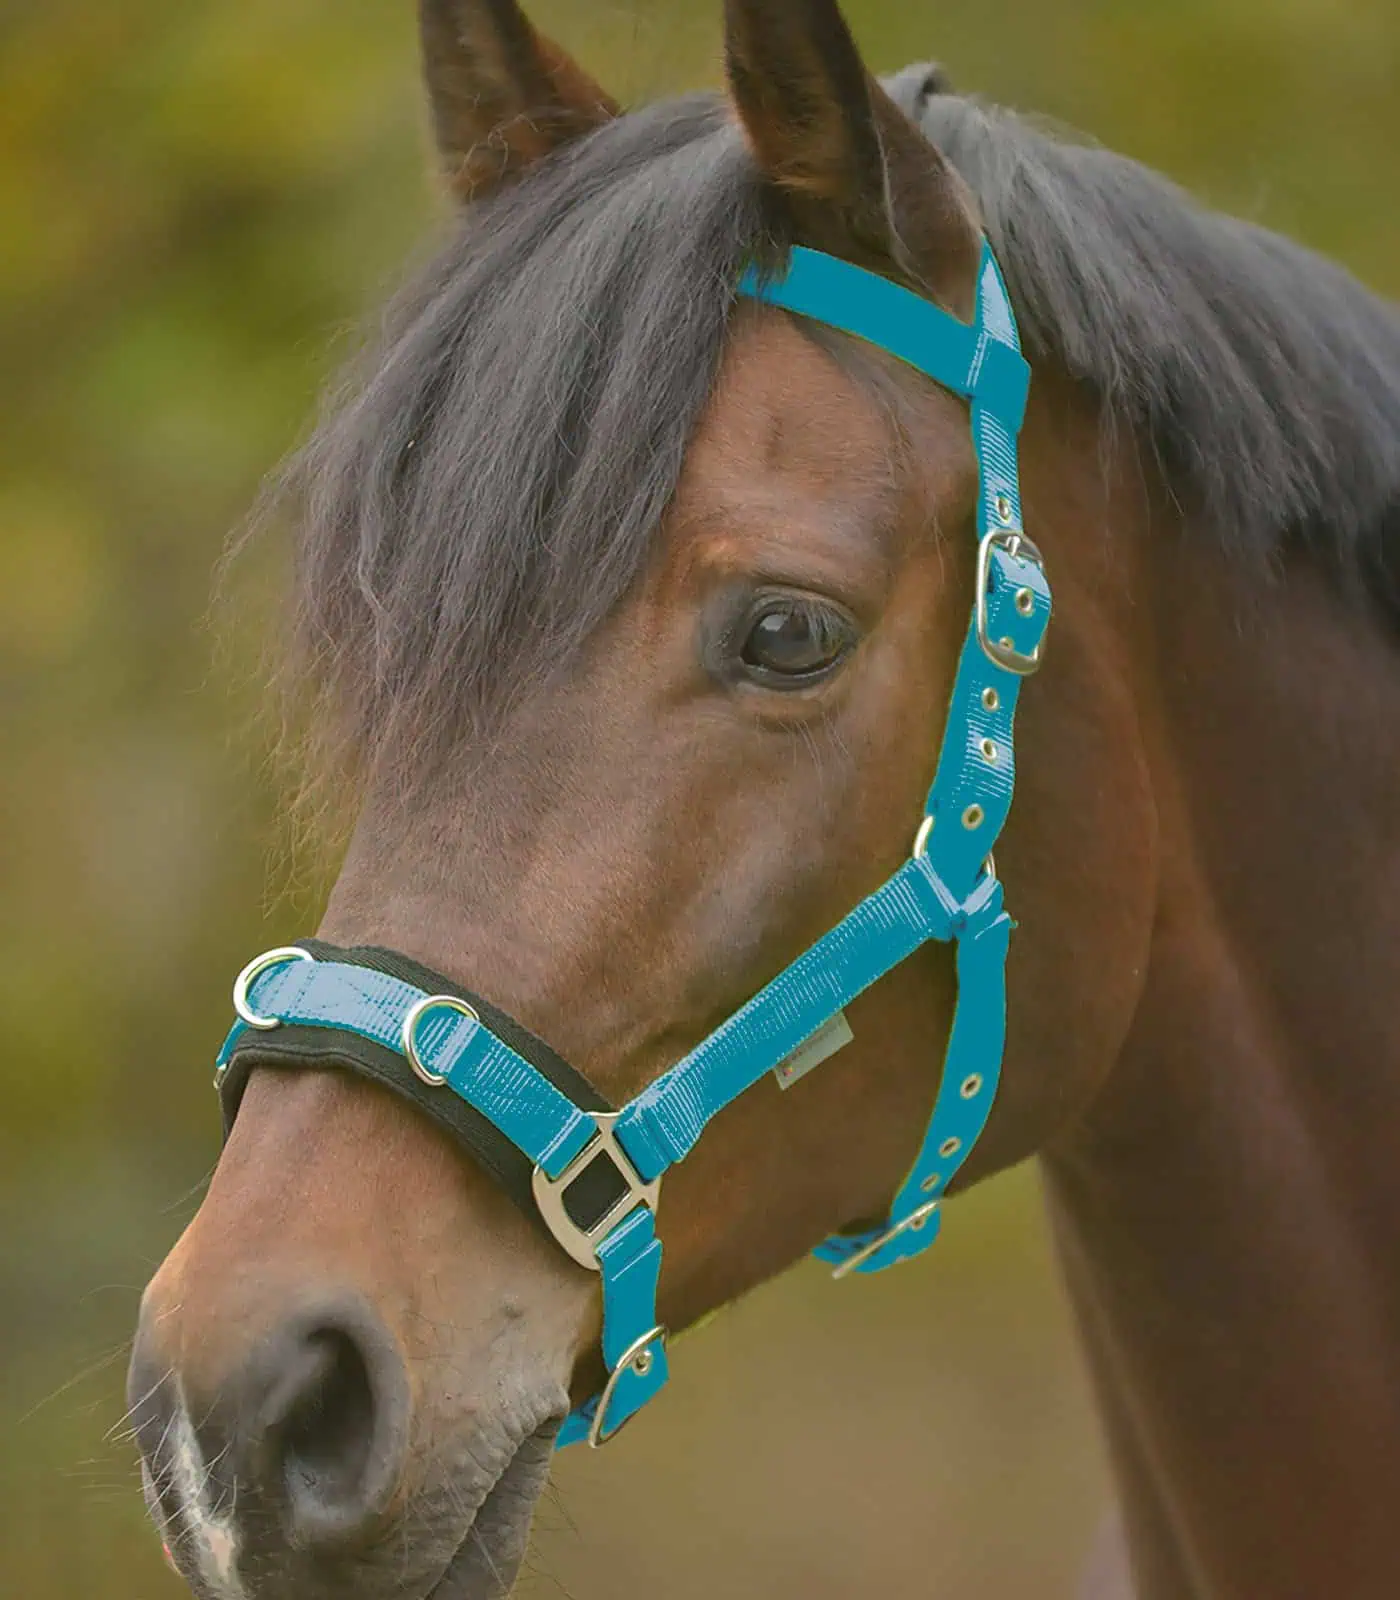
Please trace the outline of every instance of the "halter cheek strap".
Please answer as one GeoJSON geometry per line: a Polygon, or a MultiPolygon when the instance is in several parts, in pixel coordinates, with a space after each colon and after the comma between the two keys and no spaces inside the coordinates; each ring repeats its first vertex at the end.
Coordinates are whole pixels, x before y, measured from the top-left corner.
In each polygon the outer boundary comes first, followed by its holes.
{"type": "Polygon", "coordinates": [[[896,284],[822,253],[795,247],[782,277],[746,273],[738,292],[866,339],[969,399],[979,478],[976,584],[971,622],[956,673],[937,771],[911,857],[894,875],[684,1058],[617,1111],[553,1051],[483,999],[390,951],[337,949],[313,941],[271,952],[246,967],[235,986],[236,1022],[219,1055],[216,1075],[229,1125],[248,1074],[256,1066],[334,1065],[376,1080],[407,1098],[455,1136],[575,1261],[601,1274],[606,1387],[564,1422],[558,1443],[607,1440],[666,1383],[666,1331],[655,1317],[661,1251],[654,1220],[661,1177],[691,1150],[713,1115],[783,1062],[858,995],[928,940],[955,943],[958,995],[940,1086],[921,1148],[882,1225],[857,1235],[835,1234],[815,1252],[841,1275],[878,1271],[923,1250],[938,1233],[940,1199],[984,1128],[997,1088],[1005,1035],[1005,962],[1011,924],[990,854],[1013,799],[1013,719],[1021,680],[1038,667],[1051,599],[1040,554],[1021,531],[1016,447],[1029,381],[1004,284],[990,249],[983,246],[975,321],[966,325],[896,284]]]}

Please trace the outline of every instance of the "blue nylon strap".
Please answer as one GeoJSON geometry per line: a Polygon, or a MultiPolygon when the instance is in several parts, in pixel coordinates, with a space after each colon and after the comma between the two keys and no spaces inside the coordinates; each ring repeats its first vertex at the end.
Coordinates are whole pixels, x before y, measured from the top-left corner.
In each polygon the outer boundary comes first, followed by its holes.
{"type": "Polygon", "coordinates": [[[941,1197],[982,1133],[997,1091],[1005,1039],[1005,964],[1012,919],[1001,909],[1001,889],[998,883],[983,912],[957,942],[958,997],[938,1095],[919,1153],[893,1201],[885,1225],[859,1235],[833,1235],[813,1252],[821,1259],[838,1266],[886,1235],[887,1242],[852,1270],[861,1274],[880,1271],[923,1251],[936,1239],[942,1210],[932,1210],[921,1225],[890,1234],[892,1229],[941,1197]]]}
{"type": "MultiPolygon", "coordinates": [[[[978,643],[975,615],[962,651],[947,714],[939,760],[926,811],[935,820],[928,848],[941,877],[958,899],[968,895],[1009,814],[1014,788],[1014,719],[1022,678],[991,659],[978,643]],[[970,806],[981,808],[981,821],[974,827],[963,826],[970,806]]],[[[1041,646],[1052,609],[1046,573],[1039,560],[1010,549],[1009,536],[1020,532],[1021,520],[1016,430],[1007,428],[995,409],[973,402],[972,430],[979,463],[978,532],[988,565],[987,634],[1029,657],[1041,646]],[[1023,613],[1016,597],[1030,596],[1030,610],[1023,613]],[[986,544],[993,534],[1009,540],[986,544]]],[[[1000,272],[988,249],[984,254],[979,286],[979,319],[999,346],[1017,348],[1014,319],[1000,272]]]]}
{"type": "Polygon", "coordinates": [[[710,1118],[785,1058],[830,1017],[930,938],[947,938],[960,908],[937,879],[928,860],[911,860],[693,1050],[622,1109],[615,1132],[644,1178],[653,1178],[690,1152],[710,1118]]]}
{"type": "MultiPolygon", "coordinates": [[[[752,265],[739,281],[738,293],[813,319],[881,348],[1001,418],[1013,435],[1021,426],[1029,385],[1029,370],[1013,337],[1006,339],[1003,324],[989,323],[980,312],[977,322],[967,324],[892,281],[828,254],[794,245],[783,277],[766,277],[752,265]]],[[[984,295],[988,269],[1001,280],[989,247],[984,242],[978,296],[984,295]]]]}
{"type": "MultiPolygon", "coordinates": [[[[926,811],[935,820],[928,850],[951,894],[959,901],[971,892],[1010,812],[1014,788],[1014,720],[1022,679],[996,664],[980,647],[973,631],[963,647],[951,695],[940,756],[926,811]],[[980,807],[981,819],[975,827],[964,826],[970,807],[980,807]]],[[[987,610],[988,631],[995,640],[1008,640],[1019,653],[1029,654],[1040,645],[1049,616],[1049,590],[1040,564],[997,547],[990,553],[987,610]],[[1029,591],[1033,608],[1029,615],[1021,613],[1016,596],[1029,591]]]]}
{"type": "MultiPolygon", "coordinates": [[[[662,1252],[655,1234],[655,1219],[647,1207],[638,1207],[610,1231],[599,1247],[603,1290],[602,1354],[610,1375],[615,1373],[599,1440],[609,1438],[662,1388],[670,1375],[664,1338],[645,1346],[648,1357],[641,1372],[632,1361],[619,1371],[619,1364],[656,1326],[656,1301],[662,1252]]],[[[586,1438],[594,1426],[602,1398],[600,1394],[574,1410],[562,1426],[556,1442],[559,1448],[586,1438]]]]}
{"type": "MultiPolygon", "coordinates": [[[[526,1061],[482,1025],[456,1011],[440,1008],[427,1012],[414,1032],[420,1058],[431,1071],[445,1076],[451,1088],[484,1115],[512,1142],[552,1177],[558,1177],[597,1131],[590,1116],[578,1108],[526,1061]]],[[[421,990],[387,974],[343,963],[292,961],[264,972],[250,985],[249,998],[255,1012],[289,1023],[334,1027],[357,1033],[397,1052],[402,1052],[402,1024],[410,1007],[425,996],[421,990]]],[[[217,1061],[222,1064],[245,1029],[239,1022],[226,1039],[217,1061]]]]}

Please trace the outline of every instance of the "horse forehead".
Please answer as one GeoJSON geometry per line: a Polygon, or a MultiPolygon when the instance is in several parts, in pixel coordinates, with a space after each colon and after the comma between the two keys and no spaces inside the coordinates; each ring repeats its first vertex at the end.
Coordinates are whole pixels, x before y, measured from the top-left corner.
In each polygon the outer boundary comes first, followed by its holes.
{"type": "Polygon", "coordinates": [[[799,473],[823,484],[841,482],[853,489],[867,482],[881,487],[891,475],[891,426],[869,389],[828,353],[801,332],[790,317],[780,312],[756,310],[737,319],[712,396],[702,415],[686,464],[686,479],[697,484],[739,470],[799,473]]]}
{"type": "Polygon", "coordinates": [[[737,504],[785,501],[794,506],[825,507],[834,524],[848,530],[921,525],[976,485],[976,464],[964,401],[908,370],[894,358],[853,338],[826,347],[807,335],[799,319],[781,311],[754,307],[740,309],[713,393],[692,439],[675,498],[678,520],[709,522],[737,504]]]}

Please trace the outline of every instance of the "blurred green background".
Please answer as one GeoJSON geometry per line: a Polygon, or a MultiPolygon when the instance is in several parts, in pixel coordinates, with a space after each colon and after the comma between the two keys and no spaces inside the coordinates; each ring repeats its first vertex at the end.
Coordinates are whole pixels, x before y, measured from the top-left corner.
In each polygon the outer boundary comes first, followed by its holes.
{"type": "MultiPolygon", "coordinates": [[[[242,583],[243,623],[217,638],[207,621],[212,568],[265,473],[304,426],[321,380],[432,223],[410,0],[11,0],[0,12],[0,686],[6,738],[0,785],[0,1596],[39,1600],[136,1600],[178,1593],[142,1517],[132,1448],[116,1436],[126,1344],[141,1286],[192,1210],[219,1143],[208,1058],[226,1023],[228,979],[248,954],[313,925],[323,869],[305,861],[288,872],[277,790],[256,725],[260,658],[274,625],[275,558],[242,583]]],[[[996,1600],[1068,1594],[1107,1495],[1090,1409],[1042,1232],[1032,1173],[1021,1172],[964,1200],[933,1259],[869,1284],[835,1286],[808,1264],[682,1345],[674,1390],[610,1452],[566,1461],[544,1513],[523,1593],[603,1597],[931,1595],[996,1600]]],[[[883,70],[935,55],[963,86],[1060,120],[1162,168],[1212,201],[1298,235],[1392,293],[1400,291],[1400,209],[1393,204],[1400,133],[1400,7],[1375,0],[848,0],[867,57],[883,70]]],[[[717,0],[547,0],[534,14],[631,100],[718,80],[717,0]]]]}

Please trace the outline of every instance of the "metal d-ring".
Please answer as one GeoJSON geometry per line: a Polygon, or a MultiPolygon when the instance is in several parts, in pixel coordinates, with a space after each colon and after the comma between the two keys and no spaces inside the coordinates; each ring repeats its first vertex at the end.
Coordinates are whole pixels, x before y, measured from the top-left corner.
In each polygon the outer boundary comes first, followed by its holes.
{"type": "MultiPolygon", "coordinates": [[[[930,814],[924,817],[916,834],[911,854],[913,859],[920,859],[926,855],[928,843],[935,823],[934,815],[930,814]]],[[[988,878],[995,879],[997,875],[994,855],[989,851],[983,862],[983,872],[988,878]]]]}
{"type": "Polygon", "coordinates": [[[253,1011],[249,1003],[248,992],[254,979],[270,968],[293,960],[311,962],[315,960],[310,952],[298,946],[277,947],[265,952],[248,963],[237,976],[233,988],[233,1006],[240,1020],[250,1028],[265,1031],[275,1029],[281,1025],[281,1018],[263,1016],[253,1011]]]}
{"type": "Polygon", "coordinates": [[[651,1348],[659,1339],[663,1347],[669,1334],[665,1326],[657,1324],[628,1346],[613,1369],[600,1396],[587,1436],[588,1445],[595,1449],[614,1438],[631,1420],[630,1416],[611,1430],[603,1431],[607,1413],[617,1385],[624,1372],[633,1371],[640,1377],[650,1370],[653,1357],[651,1348]]]}
{"type": "Polygon", "coordinates": [[[452,1010],[479,1024],[479,1014],[470,1004],[456,996],[446,995],[423,996],[411,1006],[404,1018],[401,1033],[402,1050],[418,1078],[431,1087],[440,1087],[448,1081],[446,1075],[433,1072],[423,1062],[418,1051],[415,1035],[417,1026],[423,1015],[431,1010],[440,1008],[452,1010]]]}

